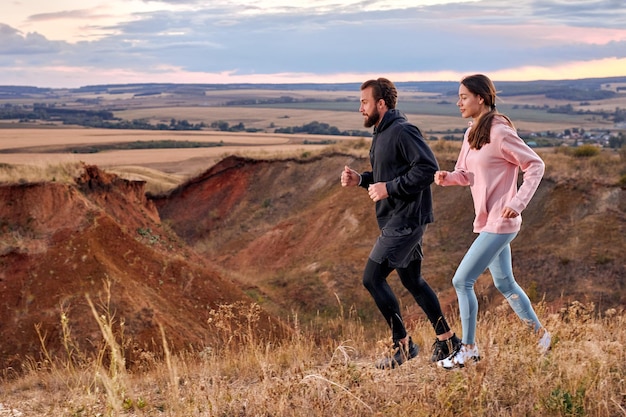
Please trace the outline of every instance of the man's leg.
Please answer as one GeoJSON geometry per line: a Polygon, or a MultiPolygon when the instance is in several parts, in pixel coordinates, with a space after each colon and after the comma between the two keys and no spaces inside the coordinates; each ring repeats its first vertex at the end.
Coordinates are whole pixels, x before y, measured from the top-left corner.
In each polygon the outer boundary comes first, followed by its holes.
{"type": "Polygon", "coordinates": [[[363,277],[363,283],[374,299],[376,304],[387,322],[392,331],[392,336],[395,350],[394,354],[386,357],[375,365],[380,369],[392,369],[417,356],[420,348],[409,338],[400,313],[400,309],[398,301],[387,282],[387,278],[393,269],[389,267],[386,260],[382,265],[368,258],[363,277]]]}
{"type": "Polygon", "coordinates": [[[373,298],[380,312],[391,329],[394,342],[404,339],[407,335],[400,311],[398,300],[388,284],[387,279],[393,268],[389,267],[387,262],[380,264],[368,258],[363,275],[363,284],[373,298]]]}
{"type": "Polygon", "coordinates": [[[461,341],[450,328],[441,309],[438,298],[432,289],[424,279],[421,274],[421,258],[411,262],[407,268],[398,268],[397,271],[403,284],[409,291],[425,313],[436,333],[436,339],[432,347],[431,361],[436,362],[446,358],[461,346],[461,341]]]}
{"type": "Polygon", "coordinates": [[[408,290],[425,313],[432,325],[437,335],[448,333],[450,328],[442,312],[438,298],[430,286],[423,278],[421,274],[421,259],[416,259],[409,264],[406,268],[398,268],[397,271],[402,283],[408,290]]]}

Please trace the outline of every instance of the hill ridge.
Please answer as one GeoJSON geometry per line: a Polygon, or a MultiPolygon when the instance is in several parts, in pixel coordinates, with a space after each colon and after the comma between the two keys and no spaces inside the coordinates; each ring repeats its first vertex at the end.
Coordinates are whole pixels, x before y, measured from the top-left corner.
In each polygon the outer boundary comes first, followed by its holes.
{"type": "MultiPolygon", "coordinates": [[[[138,364],[144,351],[162,353],[161,325],[172,351],[210,346],[218,342],[209,322],[211,311],[223,304],[253,301],[235,284],[220,274],[163,225],[152,202],[146,198],[143,181],[129,181],[104,172],[94,166],[86,166],[75,184],[44,183],[0,185],[0,197],[5,202],[0,207],[0,337],[0,366],[17,368],[29,358],[40,360],[42,348],[36,328],[44,334],[47,352],[64,356],[61,316],[66,316],[77,342],[76,349],[86,353],[95,351],[102,345],[100,333],[86,299],[87,294],[100,307],[112,314],[126,342],[126,356],[131,367],[138,364]]],[[[282,333],[284,329],[279,321],[262,312],[259,330],[265,338],[282,333]]]]}

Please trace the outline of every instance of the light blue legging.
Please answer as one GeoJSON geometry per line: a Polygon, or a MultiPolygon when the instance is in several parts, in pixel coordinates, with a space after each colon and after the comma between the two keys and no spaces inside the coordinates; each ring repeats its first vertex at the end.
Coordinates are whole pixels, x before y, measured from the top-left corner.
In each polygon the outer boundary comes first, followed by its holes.
{"type": "Polygon", "coordinates": [[[492,276],[495,286],[504,296],[516,314],[525,322],[532,326],[535,331],[539,330],[542,326],[538,319],[527,295],[517,283],[513,275],[510,242],[516,237],[517,233],[505,234],[500,234],[481,232],[470,247],[457,269],[452,281],[457,294],[463,333],[462,342],[466,344],[475,344],[475,339],[478,309],[478,301],[474,289],[474,284],[481,274],[488,268],[492,276]]]}

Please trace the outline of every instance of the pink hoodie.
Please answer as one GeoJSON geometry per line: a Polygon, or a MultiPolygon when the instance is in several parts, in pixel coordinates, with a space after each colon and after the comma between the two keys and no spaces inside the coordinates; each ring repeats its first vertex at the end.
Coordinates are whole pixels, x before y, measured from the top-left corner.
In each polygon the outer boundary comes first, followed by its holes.
{"type": "Polygon", "coordinates": [[[521,212],[525,209],[538,187],[545,169],[543,161],[517,134],[515,130],[501,117],[495,117],[490,131],[490,143],[486,144],[479,150],[470,149],[467,137],[472,125],[466,130],[464,139],[454,171],[447,174],[441,185],[445,186],[454,185],[470,186],[476,214],[473,226],[474,233],[487,232],[505,234],[519,231],[522,223],[521,212]],[[505,205],[521,214],[514,218],[506,219],[500,216],[505,205]],[[519,167],[524,172],[523,181],[518,190],[517,186],[519,167]]]}

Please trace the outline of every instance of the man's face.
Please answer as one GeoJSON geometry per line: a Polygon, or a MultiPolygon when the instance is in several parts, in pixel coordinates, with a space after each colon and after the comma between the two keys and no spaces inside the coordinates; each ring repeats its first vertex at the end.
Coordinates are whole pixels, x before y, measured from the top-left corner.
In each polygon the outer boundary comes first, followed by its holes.
{"type": "Polygon", "coordinates": [[[379,122],[380,118],[380,114],[378,109],[377,102],[374,100],[372,88],[369,87],[361,91],[360,106],[359,110],[364,117],[364,127],[368,128],[374,126],[379,122]]]}

